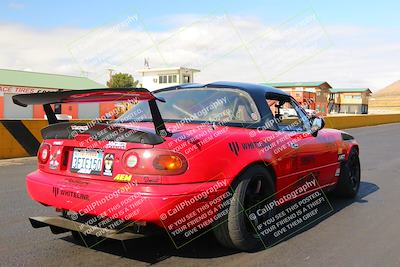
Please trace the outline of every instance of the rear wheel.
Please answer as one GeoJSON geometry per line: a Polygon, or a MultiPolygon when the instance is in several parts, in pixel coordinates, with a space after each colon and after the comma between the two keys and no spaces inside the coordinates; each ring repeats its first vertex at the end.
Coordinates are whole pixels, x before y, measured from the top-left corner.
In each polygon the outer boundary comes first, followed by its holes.
{"type": "Polygon", "coordinates": [[[348,159],[345,163],[342,163],[340,175],[339,180],[334,192],[336,195],[347,198],[354,198],[357,194],[359,189],[360,183],[361,171],[359,157],[357,148],[352,148],[349,154],[348,159]]]}
{"type": "Polygon", "coordinates": [[[219,220],[215,222],[218,226],[214,228],[214,233],[218,241],[223,245],[227,247],[248,251],[252,251],[261,248],[263,245],[255,226],[263,222],[259,221],[274,215],[274,208],[261,217],[257,217],[250,220],[248,215],[266,204],[266,199],[275,193],[273,178],[267,169],[260,165],[256,165],[249,168],[242,172],[237,178],[232,185],[232,195],[228,213],[219,220]]]}

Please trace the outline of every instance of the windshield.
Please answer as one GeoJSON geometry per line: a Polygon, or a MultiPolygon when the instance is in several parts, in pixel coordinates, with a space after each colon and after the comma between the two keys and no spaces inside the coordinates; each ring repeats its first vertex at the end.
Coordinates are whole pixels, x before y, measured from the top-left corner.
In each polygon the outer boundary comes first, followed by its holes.
{"type": "MultiPolygon", "coordinates": [[[[245,92],[234,89],[201,88],[197,89],[183,89],[166,91],[155,93],[156,97],[166,99],[165,103],[158,101],[157,104],[164,121],[169,122],[210,122],[239,123],[253,123],[259,121],[260,117],[255,104],[249,95],[245,92]]],[[[137,104],[114,122],[116,123],[135,122],[152,121],[152,119],[148,103],[143,101],[137,104]]]]}

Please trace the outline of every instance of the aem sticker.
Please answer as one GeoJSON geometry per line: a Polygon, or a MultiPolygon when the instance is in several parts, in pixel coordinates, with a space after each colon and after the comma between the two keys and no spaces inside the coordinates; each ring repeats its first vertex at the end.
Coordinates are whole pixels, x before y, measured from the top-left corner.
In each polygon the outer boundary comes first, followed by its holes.
{"type": "Polygon", "coordinates": [[[121,182],[130,182],[132,178],[132,175],[126,174],[118,174],[114,177],[114,181],[121,182]]]}

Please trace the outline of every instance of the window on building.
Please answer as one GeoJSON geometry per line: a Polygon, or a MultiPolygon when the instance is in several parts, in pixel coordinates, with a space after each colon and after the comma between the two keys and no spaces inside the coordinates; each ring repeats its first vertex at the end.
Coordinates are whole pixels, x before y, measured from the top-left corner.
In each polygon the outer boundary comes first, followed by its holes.
{"type": "Polygon", "coordinates": [[[344,98],[347,99],[361,99],[361,95],[345,95],[344,98]]]}
{"type": "Polygon", "coordinates": [[[177,75],[160,75],[158,80],[160,84],[165,83],[176,83],[177,81],[177,75]]]}

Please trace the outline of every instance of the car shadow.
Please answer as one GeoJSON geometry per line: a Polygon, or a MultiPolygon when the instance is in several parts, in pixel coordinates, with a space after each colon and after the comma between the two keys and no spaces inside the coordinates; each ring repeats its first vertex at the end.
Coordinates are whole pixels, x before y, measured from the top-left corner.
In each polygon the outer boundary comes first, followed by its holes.
{"type": "MultiPolygon", "coordinates": [[[[120,241],[108,239],[100,242],[96,245],[87,248],[102,252],[108,253],[122,257],[151,264],[157,263],[173,256],[185,258],[216,258],[234,254],[240,252],[237,250],[229,249],[220,245],[210,231],[199,237],[187,244],[179,248],[176,247],[167,234],[163,234],[135,239],[122,242],[120,241]]],[[[66,241],[82,246],[86,246],[87,245],[75,240],[71,235],[60,238],[66,241]]]]}
{"type": "MultiPolygon", "coordinates": [[[[294,228],[293,231],[289,231],[285,233],[285,237],[274,243],[270,245],[266,244],[267,247],[271,247],[277,245],[294,237],[300,234],[309,230],[328,218],[339,212],[343,209],[349,206],[354,203],[368,203],[365,197],[379,190],[379,188],[376,184],[368,182],[361,181],[359,191],[355,198],[344,198],[338,197],[331,193],[327,193],[324,195],[327,201],[328,205],[322,206],[319,212],[320,216],[316,216],[319,217],[310,223],[300,228],[294,228]]],[[[280,208],[278,211],[284,209],[288,206],[290,206],[290,203],[280,208]]]]}
{"type": "MultiPolygon", "coordinates": [[[[101,252],[108,253],[122,257],[151,264],[154,264],[174,256],[185,258],[216,258],[239,253],[241,251],[226,248],[220,245],[212,234],[212,230],[183,246],[178,249],[167,234],[140,238],[122,242],[114,240],[105,240],[89,248],[101,252]]],[[[335,197],[331,194],[327,194],[327,198],[330,204],[330,210],[322,211],[323,215],[306,226],[296,230],[286,233],[286,237],[273,244],[274,246],[306,231],[312,228],[331,216],[348,206],[354,203],[368,203],[364,198],[380,189],[377,185],[369,182],[361,182],[359,192],[356,198],[352,199],[343,199],[335,197]]],[[[82,246],[86,245],[73,239],[73,236],[65,236],[60,239],[82,246]]]]}

